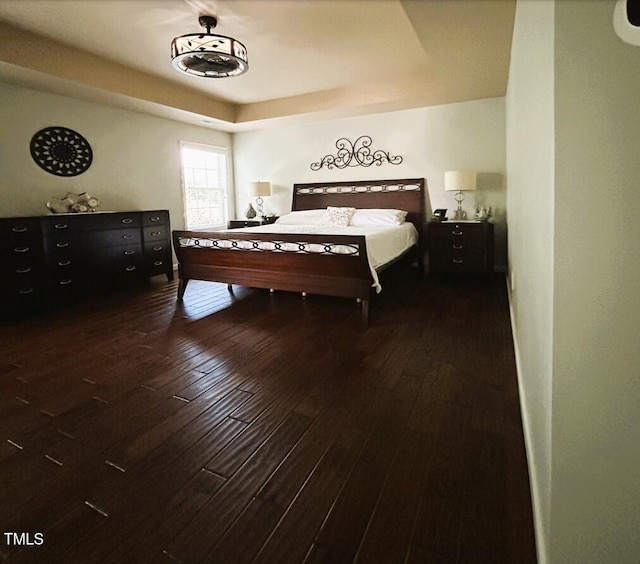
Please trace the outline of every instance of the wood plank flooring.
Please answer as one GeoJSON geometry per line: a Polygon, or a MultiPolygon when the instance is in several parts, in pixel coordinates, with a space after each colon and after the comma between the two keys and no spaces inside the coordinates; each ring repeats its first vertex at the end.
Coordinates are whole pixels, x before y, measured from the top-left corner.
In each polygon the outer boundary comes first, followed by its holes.
{"type": "Polygon", "coordinates": [[[176,301],[177,284],[157,277],[143,287],[95,299],[77,307],[0,327],[0,561],[20,563],[437,563],[532,563],[536,561],[529,486],[504,278],[421,278],[411,271],[383,278],[384,291],[373,301],[371,326],[362,328],[357,304],[349,300],[263,291],[203,282],[191,282],[182,303],[176,301]]]}

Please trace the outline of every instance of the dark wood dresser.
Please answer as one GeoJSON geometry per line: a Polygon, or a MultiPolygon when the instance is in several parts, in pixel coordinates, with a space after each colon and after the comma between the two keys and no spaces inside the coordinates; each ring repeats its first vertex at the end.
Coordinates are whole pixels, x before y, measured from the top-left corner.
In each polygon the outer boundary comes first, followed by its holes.
{"type": "Polygon", "coordinates": [[[490,273],[494,268],[494,224],[486,221],[466,222],[444,221],[428,223],[429,272],[490,273]]]}
{"type": "Polygon", "coordinates": [[[93,295],[139,282],[151,276],[165,274],[169,280],[173,280],[173,271],[169,212],[164,210],[107,213],[64,214],[32,217],[0,218],[0,318],[10,319],[79,300],[93,295]]]}

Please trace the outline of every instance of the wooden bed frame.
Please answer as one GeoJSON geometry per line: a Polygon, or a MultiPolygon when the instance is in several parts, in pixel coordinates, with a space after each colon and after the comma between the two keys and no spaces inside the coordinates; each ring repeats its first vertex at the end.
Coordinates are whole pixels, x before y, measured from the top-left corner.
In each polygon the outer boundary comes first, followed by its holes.
{"type": "MultiPolygon", "coordinates": [[[[227,283],[230,290],[233,284],[268,289],[353,298],[361,302],[363,323],[368,324],[373,280],[368,261],[365,236],[280,234],[272,233],[246,233],[230,230],[217,232],[203,231],[173,231],[173,241],[179,269],[178,300],[182,299],[190,279],[227,283]],[[333,248],[348,245],[353,250],[348,254],[333,252],[333,248]],[[282,243],[293,243],[295,250],[284,249],[282,243]],[[240,248],[240,243],[250,241],[251,249],[240,248]],[[257,248],[266,243],[272,250],[257,248]]],[[[422,228],[425,221],[424,178],[410,179],[294,184],[292,211],[324,208],[328,206],[364,208],[394,208],[408,211],[407,221],[414,223],[419,233],[419,243],[393,262],[395,264],[409,255],[416,258],[422,271],[422,228]]]]}

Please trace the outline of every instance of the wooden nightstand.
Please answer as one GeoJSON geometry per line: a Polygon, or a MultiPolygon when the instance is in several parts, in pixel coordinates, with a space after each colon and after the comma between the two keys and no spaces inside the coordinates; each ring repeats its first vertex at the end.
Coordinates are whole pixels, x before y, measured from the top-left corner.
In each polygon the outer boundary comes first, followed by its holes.
{"type": "Polygon", "coordinates": [[[228,229],[234,229],[238,228],[258,226],[262,225],[273,224],[278,218],[278,216],[272,216],[259,219],[239,219],[229,220],[227,226],[228,229]]]}
{"type": "Polygon", "coordinates": [[[428,223],[429,272],[493,273],[494,263],[494,228],[493,223],[482,221],[466,221],[462,222],[450,221],[428,223]]]}

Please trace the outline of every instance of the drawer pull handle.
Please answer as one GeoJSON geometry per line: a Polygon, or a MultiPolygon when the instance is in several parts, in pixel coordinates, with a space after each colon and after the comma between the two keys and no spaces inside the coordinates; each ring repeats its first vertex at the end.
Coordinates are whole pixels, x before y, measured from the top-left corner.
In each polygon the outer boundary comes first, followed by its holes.
{"type": "Polygon", "coordinates": [[[128,255],[132,255],[136,252],[133,250],[126,250],[124,251],[124,255],[130,256],[128,255]]]}
{"type": "Polygon", "coordinates": [[[159,251],[163,249],[164,248],[160,245],[159,245],[152,247],[152,250],[155,251],[159,251]]]}
{"type": "Polygon", "coordinates": [[[458,236],[463,234],[463,232],[461,231],[452,231],[452,234],[458,236]]]}
{"type": "Polygon", "coordinates": [[[69,226],[67,224],[61,223],[57,223],[59,224],[55,224],[54,227],[56,229],[65,229],[69,226]]]}
{"type": "Polygon", "coordinates": [[[19,294],[24,295],[30,294],[31,293],[35,291],[35,289],[33,288],[24,288],[19,290],[19,294]]]}
{"type": "Polygon", "coordinates": [[[56,247],[61,248],[65,248],[69,246],[69,243],[67,242],[60,242],[56,244],[56,247]]]}
{"type": "Polygon", "coordinates": [[[463,263],[463,260],[461,259],[453,259],[453,262],[457,264],[459,264],[463,263]]]}
{"type": "Polygon", "coordinates": [[[154,216],[150,218],[150,221],[155,222],[156,222],[160,221],[160,217],[158,216],[154,216]]]}
{"type": "Polygon", "coordinates": [[[129,234],[126,234],[121,237],[124,239],[129,239],[133,238],[133,235],[129,234]]]}
{"type": "Polygon", "coordinates": [[[128,266],[127,268],[126,266],[126,271],[129,272],[134,271],[136,268],[136,266],[128,266]]]}
{"type": "Polygon", "coordinates": [[[69,260],[60,260],[62,261],[58,261],[58,266],[67,266],[71,264],[71,261],[69,260]]]}
{"type": "Polygon", "coordinates": [[[125,218],[120,221],[124,224],[131,224],[133,221],[133,219],[129,218],[125,218]]]}
{"type": "Polygon", "coordinates": [[[458,250],[463,248],[463,246],[461,245],[453,245],[452,248],[458,250]]]}
{"type": "Polygon", "coordinates": [[[154,264],[154,266],[159,266],[163,264],[163,261],[155,261],[154,264]]]}
{"type": "Polygon", "coordinates": [[[64,279],[59,281],[59,284],[62,285],[67,285],[72,283],[72,279],[70,278],[66,279],[64,279]]]}
{"type": "Polygon", "coordinates": [[[27,231],[28,229],[27,227],[21,226],[14,226],[13,228],[12,226],[12,231],[16,233],[22,233],[27,231]]]}
{"type": "Polygon", "coordinates": [[[29,251],[31,249],[28,247],[16,247],[15,249],[14,247],[14,252],[20,253],[24,253],[29,251]]]}
{"type": "Polygon", "coordinates": [[[150,233],[151,236],[157,236],[161,235],[161,232],[159,231],[155,231],[150,233]]]}
{"type": "Polygon", "coordinates": [[[27,266],[23,267],[20,267],[16,269],[16,273],[21,274],[27,273],[31,271],[31,267],[27,266]]]}

